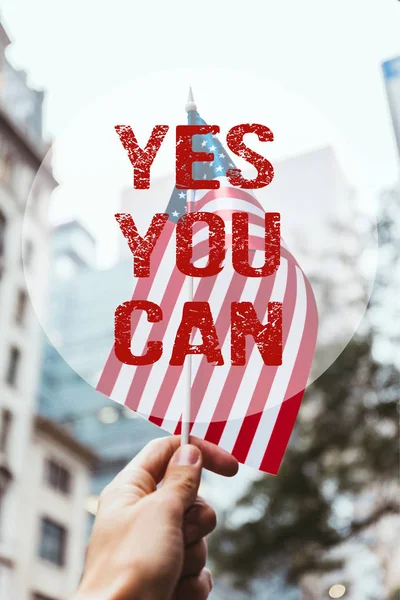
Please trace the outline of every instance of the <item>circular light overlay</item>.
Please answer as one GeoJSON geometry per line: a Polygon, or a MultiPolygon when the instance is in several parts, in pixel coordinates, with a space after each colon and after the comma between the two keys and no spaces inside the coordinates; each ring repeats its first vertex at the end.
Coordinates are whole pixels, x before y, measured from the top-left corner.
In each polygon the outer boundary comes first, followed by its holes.
{"type": "MultiPolygon", "coordinates": [[[[335,360],[353,336],[363,316],[373,284],[377,252],[372,196],[362,185],[362,170],[344,141],[315,109],[301,98],[263,77],[235,71],[177,70],[157,73],[126,83],[84,109],[54,141],[50,154],[59,183],[49,207],[53,228],[50,251],[49,311],[41,310],[28,268],[25,273],[32,301],[47,336],[67,363],[85,380],[116,401],[173,433],[179,424],[185,399],[191,394],[193,434],[204,437],[211,426],[220,427],[219,442],[230,450],[245,417],[256,416],[266,420],[260,435],[266,436],[284,403],[300,395],[307,381],[312,384],[335,360]],[[191,84],[199,116],[208,124],[220,126],[219,136],[199,138],[205,150],[214,153],[214,163],[200,165],[206,178],[220,178],[220,193],[203,204],[205,211],[216,212],[224,218],[227,240],[232,229],[232,211],[249,212],[249,258],[255,268],[264,265],[264,252],[251,246],[253,219],[257,219],[258,234],[264,213],[279,212],[281,221],[281,263],[275,274],[266,278],[244,277],[234,271],[229,243],[220,275],[208,278],[185,278],[176,268],[176,224],[186,209],[186,199],[175,190],[175,126],[187,123],[186,102],[191,84]],[[271,312],[268,302],[282,303],[282,365],[264,365],[260,350],[250,335],[245,336],[245,366],[232,366],[231,359],[241,339],[232,335],[231,303],[252,302],[259,321],[265,325],[271,312]],[[181,367],[169,365],[182,317],[184,302],[208,301],[224,365],[209,364],[202,355],[192,355],[181,367]],[[252,133],[244,138],[246,145],[273,163],[274,177],[269,186],[254,191],[233,189],[225,175],[230,163],[243,171],[244,178],[253,179],[257,170],[227,149],[226,134],[234,125],[257,122],[270,128],[275,139],[265,144],[252,133]],[[132,299],[152,301],[163,309],[163,319],[150,324],[144,311],[134,311],[131,323],[131,354],[146,354],[148,341],[163,341],[162,357],[152,365],[136,366],[120,362],[113,351],[115,310],[132,299]],[[172,234],[160,238],[161,247],[154,247],[149,278],[134,278],[132,253],[114,214],[129,214],[143,237],[156,213],[169,213],[168,226],[172,234]],[[141,191],[133,188],[133,168],[114,126],[129,125],[143,149],[155,125],[169,125],[169,130],[151,167],[151,189],[141,191]],[[318,337],[310,374],[315,321],[314,295],[318,314],[318,337]]],[[[103,409],[102,418],[106,423],[114,420],[113,410],[103,409]]],[[[201,344],[204,340],[197,329],[190,343],[201,344]]],[[[207,197],[208,190],[195,191],[194,200],[207,197]]],[[[26,211],[35,210],[30,196],[26,211]]],[[[195,265],[205,266],[206,255],[195,265]]],[[[206,227],[200,233],[206,240],[206,227]]]]}

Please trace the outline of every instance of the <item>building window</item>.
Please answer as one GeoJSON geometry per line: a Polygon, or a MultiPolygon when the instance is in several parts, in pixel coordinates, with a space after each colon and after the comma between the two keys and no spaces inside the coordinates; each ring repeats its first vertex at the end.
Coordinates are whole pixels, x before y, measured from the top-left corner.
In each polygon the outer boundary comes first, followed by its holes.
{"type": "Polygon", "coordinates": [[[6,380],[9,385],[15,386],[16,384],[21,356],[20,350],[17,347],[13,346],[10,348],[8,365],[6,375],[6,380]]]}
{"type": "Polygon", "coordinates": [[[39,554],[41,558],[58,566],[64,566],[65,562],[67,530],[64,527],[47,518],[43,518],[41,522],[41,536],[39,550],[39,554]]]}
{"type": "Polygon", "coordinates": [[[23,257],[23,261],[26,268],[30,268],[31,264],[32,264],[33,250],[33,244],[31,240],[27,240],[25,244],[23,257]]]}
{"type": "Polygon", "coordinates": [[[46,462],[45,478],[50,487],[63,493],[68,494],[71,489],[71,474],[64,466],[53,460],[49,458],[46,462]]]}
{"type": "Polygon", "coordinates": [[[24,321],[26,313],[28,300],[27,293],[23,290],[19,290],[16,305],[15,315],[15,319],[18,324],[22,324],[24,321]]]}
{"type": "Polygon", "coordinates": [[[1,527],[2,515],[2,505],[9,486],[12,480],[12,474],[9,468],[9,462],[7,456],[7,450],[11,425],[12,423],[12,415],[11,411],[7,409],[3,409],[1,412],[0,431],[0,525],[1,527]]]}
{"type": "Polygon", "coordinates": [[[7,409],[3,409],[1,414],[0,437],[0,454],[7,454],[8,443],[9,439],[12,421],[12,415],[11,411],[7,409]]]}
{"type": "Polygon", "coordinates": [[[10,152],[6,152],[0,161],[0,180],[7,184],[11,183],[13,164],[13,158],[10,152]]]}
{"type": "Polygon", "coordinates": [[[0,257],[1,255],[2,257],[5,252],[5,243],[6,223],[6,219],[2,211],[0,211],[0,257]]]}
{"type": "Polygon", "coordinates": [[[6,219],[3,213],[0,210],[0,278],[1,276],[3,271],[4,265],[5,249],[6,237],[6,219]]]}

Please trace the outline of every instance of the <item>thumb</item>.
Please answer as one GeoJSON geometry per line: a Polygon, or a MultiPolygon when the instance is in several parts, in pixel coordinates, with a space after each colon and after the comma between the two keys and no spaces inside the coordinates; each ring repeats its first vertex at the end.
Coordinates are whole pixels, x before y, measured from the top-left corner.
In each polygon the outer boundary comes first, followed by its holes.
{"type": "Polygon", "coordinates": [[[183,445],[176,451],[171,460],[167,469],[161,489],[174,495],[176,499],[180,500],[182,504],[182,513],[189,509],[196,500],[201,478],[202,462],[202,456],[200,451],[195,445],[183,445]]]}

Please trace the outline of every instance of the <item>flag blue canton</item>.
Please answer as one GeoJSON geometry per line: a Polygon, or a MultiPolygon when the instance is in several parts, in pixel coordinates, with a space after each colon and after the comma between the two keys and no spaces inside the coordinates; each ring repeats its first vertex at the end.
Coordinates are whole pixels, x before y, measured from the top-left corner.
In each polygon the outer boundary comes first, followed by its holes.
{"type": "MultiPolygon", "coordinates": [[[[193,137],[193,149],[197,152],[209,152],[214,154],[214,160],[211,162],[196,162],[193,166],[193,177],[198,180],[200,179],[211,180],[215,178],[225,176],[228,169],[235,168],[235,165],[219,140],[217,135],[208,134],[204,135],[197,135],[193,137]]],[[[188,121],[190,125],[206,125],[206,123],[200,116],[197,111],[191,111],[188,115],[188,121]]]]}
{"type": "MultiPolygon", "coordinates": [[[[213,162],[195,162],[193,165],[193,178],[197,180],[212,180],[212,179],[225,176],[228,169],[236,168],[231,158],[226,151],[216,135],[208,134],[193,136],[193,148],[195,152],[207,152],[215,154],[213,162]]],[[[186,211],[187,195],[187,191],[175,187],[172,194],[166,211],[169,215],[169,220],[176,222],[186,211]]],[[[190,111],[188,114],[188,125],[206,125],[207,123],[202,119],[197,111],[190,111]]]]}

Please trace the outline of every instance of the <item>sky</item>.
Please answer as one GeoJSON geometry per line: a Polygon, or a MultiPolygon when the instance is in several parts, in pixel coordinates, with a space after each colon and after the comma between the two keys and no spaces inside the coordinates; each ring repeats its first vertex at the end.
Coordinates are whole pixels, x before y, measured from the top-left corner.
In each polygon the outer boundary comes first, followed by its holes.
{"type": "MultiPolygon", "coordinates": [[[[13,43],[8,55],[13,64],[28,71],[30,83],[47,91],[45,122],[46,135],[56,139],[77,115],[119,86],[154,73],[185,68],[206,72],[208,85],[219,69],[231,69],[256,78],[266,78],[311,105],[347,143],[368,184],[378,189],[397,177],[397,160],[380,67],[381,61],[400,54],[400,3],[395,0],[338,0],[331,2],[316,0],[255,0],[245,3],[234,0],[227,3],[204,0],[196,6],[182,0],[143,2],[120,0],[109,2],[71,0],[67,3],[48,0],[1,0],[0,11],[13,43]]],[[[165,90],[158,88],[156,78],[150,95],[155,106],[162,104],[165,90]]],[[[232,125],[238,118],[230,109],[232,96],[218,99],[224,103],[227,122],[232,113],[232,125]]],[[[199,96],[208,98],[213,90],[201,88],[196,91],[199,96]]],[[[297,152],[300,144],[287,145],[285,153],[297,152]]],[[[63,174],[55,158],[55,168],[62,180],[63,174]]],[[[304,140],[306,148],[308,134],[305,130],[304,140]]],[[[267,98],[260,98],[267,107],[267,98]]]]}
{"type": "MultiPolygon", "coordinates": [[[[400,3],[396,0],[338,0],[331,2],[316,0],[252,0],[247,3],[231,0],[229,4],[207,0],[195,5],[179,1],[143,3],[115,0],[111,3],[71,0],[67,3],[47,0],[0,0],[0,13],[12,41],[8,54],[13,66],[27,70],[30,84],[46,91],[45,116],[45,134],[54,140],[54,171],[61,185],[55,192],[56,221],[79,215],[97,236],[101,265],[110,264],[115,256],[118,232],[114,217],[123,190],[132,186],[132,168],[114,130],[116,123],[131,124],[143,146],[154,124],[164,122],[172,127],[152,168],[154,175],[174,174],[174,138],[172,126],[186,119],[184,108],[189,84],[193,85],[196,100],[203,118],[221,125],[222,135],[233,125],[242,122],[259,122],[271,127],[276,138],[267,150],[252,139],[252,146],[274,161],[331,144],[349,181],[374,193],[398,179],[398,161],[381,68],[382,61],[400,54],[400,3]]],[[[163,211],[173,183],[173,177],[156,201],[139,203],[143,223],[149,222],[153,213],[163,211]]],[[[332,196],[327,193],[318,203],[328,205],[332,196]]],[[[364,205],[373,196],[359,193],[364,205]]],[[[294,197],[294,211],[299,211],[294,197]]]]}

